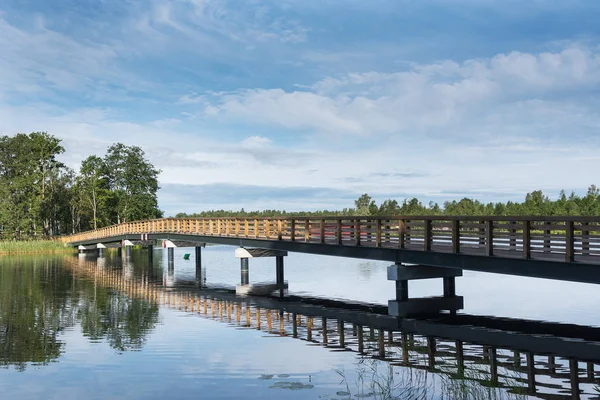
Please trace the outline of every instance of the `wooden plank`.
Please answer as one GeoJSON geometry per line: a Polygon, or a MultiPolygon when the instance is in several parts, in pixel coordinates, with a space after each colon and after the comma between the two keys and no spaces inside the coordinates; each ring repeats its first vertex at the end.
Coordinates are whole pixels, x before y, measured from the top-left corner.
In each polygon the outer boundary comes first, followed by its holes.
{"type": "Polygon", "coordinates": [[[355,244],[356,246],[360,246],[361,244],[361,231],[360,220],[356,219],[355,222],[355,244]]]}
{"type": "Polygon", "coordinates": [[[337,228],[336,232],[337,238],[337,243],[338,245],[342,245],[343,241],[342,232],[342,220],[340,219],[338,220],[337,221],[337,228]]]}
{"type": "Polygon", "coordinates": [[[320,222],[320,243],[325,243],[325,238],[326,224],[325,219],[321,219],[320,222]]]}

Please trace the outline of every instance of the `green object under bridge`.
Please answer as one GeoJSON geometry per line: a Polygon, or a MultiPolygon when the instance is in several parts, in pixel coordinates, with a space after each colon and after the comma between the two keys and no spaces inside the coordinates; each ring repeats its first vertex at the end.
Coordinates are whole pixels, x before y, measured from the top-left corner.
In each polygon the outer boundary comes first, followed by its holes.
{"type": "Polygon", "coordinates": [[[183,258],[185,259],[183,260],[189,260],[190,256],[190,253],[186,253],[183,258]]]}

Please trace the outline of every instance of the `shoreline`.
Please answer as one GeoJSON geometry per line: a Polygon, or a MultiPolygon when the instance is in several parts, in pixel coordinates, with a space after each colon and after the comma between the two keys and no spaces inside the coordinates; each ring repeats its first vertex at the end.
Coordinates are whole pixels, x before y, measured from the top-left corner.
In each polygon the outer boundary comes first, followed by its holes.
{"type": "Polygon", "coordinates": [[[30,240],[26,241],[0,241],[0,256],[17,255],[42,254],[47,254],[70,253],[75,251],[73,247],[66,246],[61,242],[50,240],[30,240]]]}

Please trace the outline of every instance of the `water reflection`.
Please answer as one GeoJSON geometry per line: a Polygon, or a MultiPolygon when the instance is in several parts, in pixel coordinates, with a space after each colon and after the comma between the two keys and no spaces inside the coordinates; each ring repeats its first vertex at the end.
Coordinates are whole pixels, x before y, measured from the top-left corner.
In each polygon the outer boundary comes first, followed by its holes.
{"type": "MultiPolygon", "coordinates": [[[[227,327],[261,332],[273,338],[295,338],[313,347],[320,347],[336,353],[355,353],[357,362],[353,365],[335,369],[343,385],[329,391],[327,398],[508,398],[534,397],[551,399],[592,398],[599,382],[594,369],[600,358],[600,328],[473,316],[441,317],[436,320],[400,320],[387,316],[384,307],[367,306],[291,296],[285,299],[241,298],[226,290],[199,287],[196,281],[174,280],[172,269],[153,268],[142,260],[136,259],[134,254],[131,259],[73,257],[61,259],[14,259],[0,263],[0,359],[3,364],[24,371],[29,364],[44,365],[58,359],[65,347],[61,334],[78,324],[87,340],[105,342],[119,352],[143,349],[148,336],[159,326],[159,314],[169,310],[222,323],[227,327]]],[[[251,379],[265,384],[264,390],[313,394],[316,385],[311,376],[260,373],[251,379]]],[[[237,346],[238,342],[223,341],[213,346],[237,346]]]]}
{"type": "MultiPolygon", "coordinates": [[[[95,341],[105,340],[114,348],[121,351],[141,348],[146,334],[153,329],[158,321],[158,306],[138,298],[130,297],[108,286],[98,285],[98,276],[91,280],[79,279],[77,270],[70,276],[61,269],[65,259],[51,258],[41,261],[37,259],[17,258],[10,261],[4,259],[0,274],[0,347],[2,351],[0,362],[5,366],[12,366],[21,371],[25,370],[28,363],[44,365],[58,358],[63,350],[64,344],[59,338],[60,334],[77,324],[81,325],[84,335],[95,341]]],[[[106,271],[105,260],[100,258],[94,264],[99,272],[106,271]]],[[[77,260],[85,264],[89,261],[77,260]]]]}
{"type": "MultiPolygon", "coordinates": [[[[400,320],[373,312],[373,306],[366,309],[354,304],[351,311],[334,302],[327,302],[328,306],[338,305],[338,309],[324,308],[320,300],[317,305],[291,302],[289,297],[286,301],[259,298],[245,300],[227,292],[214,290],[199,291],[188,287],[168,288],[145,277],[140,280],[128,278],[128,274],[97,268],[95,261],[71,264],[73,269],[83,276],[92,277],[102,285],[117,286],[129,296],[244,327],[258,329],[273,334],[298,338],[333,349],[357,352],[365,356],[387,361],[391,365],[401,365],[437,373],[454,378],[444,381],[444,392],[470,393],[476,388],[504,387],[510,394],[519,395],[525,393],[543,398],[546,391],[552,392],[552,399],[564,392],[573,391],[567,398],[576,398],[582,391],[581,384],[598,384],[595,374],[593,361],[582,363],[587,369],[587,378],[579,377],[580,364],[572,355],[582,353],[580,346],[571,346],[560,337],[553,337],[549,347],[546,339],[533,336],[523,342],[513,331],[501,332],[497,329],[498,320],[472,316],[442,317],[435,321],[400,320]],[[476,343],[494,337],[506,343],[519,343],[523,352],[476,343]],[[432,324],[438,333],[454,327],[455,333],[446,332],[445,339],[417,333],[431,328],[432,324]],[[535,350],[541,348],[552,353],[549,357],[536,355],[535,350]],[[456,325],[467,320],[472,323],[479,322],[479,327],[456,325]],[[457,338],[476,338],[469,343],[457,338]],[[558,343],[559,347],[552,351],[552,343],[558,343]],[[455,337],[455,341],[449,341],[448,337],[455,337]],[[550,382],[539,378],[551,378],[550,382]],[[476,386],[465,382],[481,384],[476,386]]],[[[528,321],[501,319],[501,323],[514,326],[517,322],[524,330],[557,330],[568,336],[560,324],[539,323],[528,321]]],[[[598,343],[589,342],[588,360],[599,360],[598,343]]],[[[579,335],[600,338],[600,329],[581,327],[579,335]]],[[[296,389],[311,387],[293,382],[283,382],[270,387],[296,389]]],[[[425,389],[421,382],[417,385],[410,379],[402,384],[412,390],[425,389]]],[[[382,377],[371,372],[371,383],[382,377]]],[[[401,390],[406,395],[408,389],[401,390]]]]}
{"type": "Polygon", "coordinates": [[[43,263],[37,262],[30,268],[22,268],[16,267],[0,269],[0,347],[2,351],[0,362],[2,366],[13,365],[19,370],[25,370],[27,363],[45,364],[59,357],[63,344],[58,339],[59,333],[73,323],[73,314],[71,306],[74,302],[70,295],[70,290],[74,282],[67,275],[55,273],[57,264],[55,260],[48,260],[43,263]]]}

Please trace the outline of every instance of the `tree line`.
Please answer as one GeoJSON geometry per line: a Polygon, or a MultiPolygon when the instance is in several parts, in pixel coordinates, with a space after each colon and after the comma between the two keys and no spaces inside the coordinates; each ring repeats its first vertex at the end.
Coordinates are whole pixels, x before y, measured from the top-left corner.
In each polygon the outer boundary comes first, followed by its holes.
{"type": "Polygon", "coordinates": [[[524,201],[520,202],[490,202],[486,203],[466,197],[458,201],[446,201],[441,205],[436,202],[424,203],[416,197],[403,199],[400,203],[394,199],[386,199],[378,205],[370,195],[364,194],[354,201],[354,207],[335,211],[323,210],[310,212],[306,211],[292,212],[280,210],[246,211],[242,208],[240,211],[214,210],[191,214],[179,213],[175,217],[248,217],[301,216],[388,216],[411,215],[428,216],[432,215],[451,216],[600,216],[600,191],[595,185],[591,185],[583,197],[571,192],[568,196],[563,189],[554,201],[540,190],[536,190],[526,194],[524,201]]]}
{"type": "Polygon", "coordinates": [[[162,212],[158,207],[157,196],[159,171],[146,159],[144,151],[139,147],[116,143],[108,147],[105,156],[92,155],[83,160],[77,172],[59,161],[58,157],[65,152],[60,139],[45,132],[33,132],[29,134],[19,133],[12,136],[0,136],[0,233],[2,239],[18,239],[36,237],[47,237],[84,231],[127,221],[162,217],[162,212]]]}

